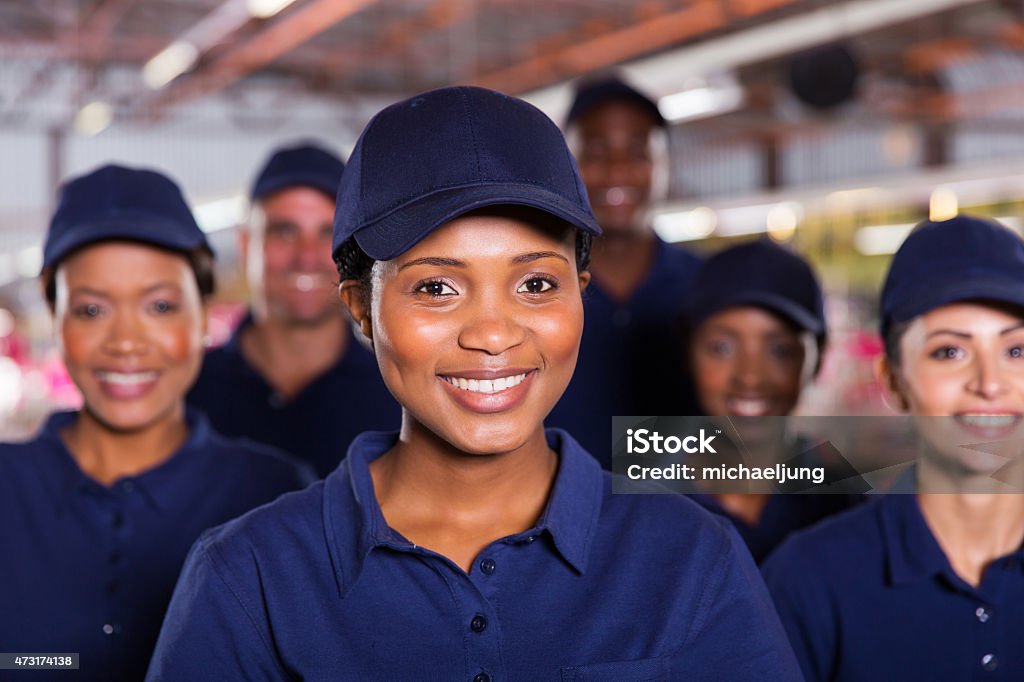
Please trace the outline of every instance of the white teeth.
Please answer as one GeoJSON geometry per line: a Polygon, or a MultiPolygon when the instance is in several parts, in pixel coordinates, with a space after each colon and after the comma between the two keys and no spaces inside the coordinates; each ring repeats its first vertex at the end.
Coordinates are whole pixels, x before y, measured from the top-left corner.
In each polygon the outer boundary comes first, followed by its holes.
{"type": "Polygon", "coordinates": [[[731,399],[729,402],[729,407],[732,412],[739,416],[764,416],[767,412],[769,407],[767,400],[755,399],[731,399]]]}
{"type": "Polygon", "coordinates": [[[316,281],[314,277],[310,275],[302,274],[304,275],[298,275],[295,279],[295,284],[296,288],[303,292],[311,291],[314,287],[316,281]]]}
{"type": "Polygon", "coordinates": [[[966,424],[982,427],[999,427],[1010,426],[1017,420],[1017,416],[1009,414],[1004,415],[990,414],[966,414],[958,416],[966,424]]]}
{"type": "Polygon", "coordinates": [[[500,392],[516,386],[525,379],[526,373],[489,380],[466,379],[459,377],[450,377],[446,376],[442,377],[447,382],[461,389],[479,393],[490,394],[500,392]]]}
{"type": "Polygon", "coordinates": [[[100,380],[108,383],[120,385],[137,385],[155,380],[158,376],[157,371],[150,371],[146,372],[127,373],[113,372],[97,372],[97,375],[100,380]]]}

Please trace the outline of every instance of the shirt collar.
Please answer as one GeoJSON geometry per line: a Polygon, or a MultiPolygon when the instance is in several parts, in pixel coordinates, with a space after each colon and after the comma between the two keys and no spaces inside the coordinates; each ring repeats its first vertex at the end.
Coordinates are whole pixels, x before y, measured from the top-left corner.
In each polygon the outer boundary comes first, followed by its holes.
{"type": "Polygon", "coordinates": [[[885,494],[879,504],[889,577],[892,584],[903,584],[929,578],[947,571],[950,567],[948,560],[936,541],[923,516],[915,494],[901,493],[885,494]]]}
{"type": "Polygon", "coordinates": [[[186,422],[190,431],[185,442],[167,460],[155,467],[135,476],[123,477],[109,487],[100,484],[83,472],[61,438],[60,432],[76,420],[79,412],[61,412],[51,415],[44,425],[38,440],[45,445],[47,452],[56,459],[57,493],[55,502],[58,513],[64,513],[77,493],[90,491],[96,494],[112,494],[125,489],[127,484],[138,490],[151,505],[160,510],[170,510],[180,497],[180,487],[188,476],[188,461],[198,452],[208,447],[212,432],[207,419],[202,412],[186,407],[186,422]]]}
{"type": "MultiPolygon", "coordinates": [[[[335,572],[339,595],[344,596],[358,578],[367,556],[378,546],[410,551],[413,547],[387,525],[375,496],[368,464],[395,445],[398,433],[368,432],[360,435],[353,441],[343,462],[325,481],[323,510],[329,553],[335,572]]],[[[526,541],[542,532],[550,534],[557,552],[576,572],[584,573],[593,541],[596,534],[605,486],[600,465],[561,429],[548,429],[546,433],[548,444],[559,456],[559,464],[551,494],[539,521],[533,528],[507,539],[511,542],[526,541]]]]}

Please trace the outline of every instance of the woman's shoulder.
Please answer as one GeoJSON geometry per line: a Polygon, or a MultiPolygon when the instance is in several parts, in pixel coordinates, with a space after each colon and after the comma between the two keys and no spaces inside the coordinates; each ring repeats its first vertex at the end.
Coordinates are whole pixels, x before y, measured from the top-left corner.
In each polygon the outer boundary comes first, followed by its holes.
{"type": "Polygon", "coordinates": [[[272,557],[311,552],[323,539],[323,481],[319,481],[304,489],[283,494],[274,501],[256,508],[228,522],[205,531],[197,543],[212,560],[231,564],[251,560],[261,561],[272,557]]]}

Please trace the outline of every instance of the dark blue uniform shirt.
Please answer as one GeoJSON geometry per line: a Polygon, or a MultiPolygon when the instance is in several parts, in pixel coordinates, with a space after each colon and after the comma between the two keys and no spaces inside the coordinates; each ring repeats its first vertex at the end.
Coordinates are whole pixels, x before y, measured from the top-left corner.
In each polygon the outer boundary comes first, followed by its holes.
{"type": "Polygon", "coordinates": [[[752,525],[727,511],[713,495],[693,494],[693,498],[705,508],[730,520],[747,546],[756,562],[760,563],[791,533],[812,525],[825,518],[845,510],[862,499],[858,496],[839,494],[774,494],[770,496],[757,523],[752,525]]]}
{"type": "Polygon", "coordinates": [[[395,444],[395,434],[363,434],[353,443],[345,463],[324,481],[204,535],[192,550],[175,593],[149,673],[148,680],[224,679],[271,680],[461,680],[480,682],[514,680],[799,680],[799,670],[761,579],[737,536],[726,524],[680,496],[611,495],[611,477],[565,433],[551,429],[548,441],[561,457],[549,502],[535,528],[491,542],[478,556],[469,574],[441,555],[410,543],[387,525],[375,497],[368,464],[395,444]]]}
{"type": "Polygon", "coordinates": [[[236,330],[226,345],[207,353],[199,378],[187,397],[188,402],[206,412],[215,429],[228,436],[248,438],[280,448],[310,463],[321,477],[331,472],[340,462],[353,438],[362,431],[396,429],[400,426],[401,411],[384,384],[374,355],[355,339],[346,324],[348,342],[345,352],[335,365],[290,399],[283,398],[244,358],[239,341],[242,331],[253,322],[248,316],[236,330]]]}
{"type": "Polygon", "coordinates": [[[890,494],[845,512],[788,539],[764,565],[764,575],[808,680],[1022,680],[1024,671],[1024,548],[997,560],[987,568],[977,589],[964,581],[955,572],[928,527],[914,494],[890,494]]]}
{"type": "Polygon", "coordinates": [[[143,677],[178,574],[188,550],[201,532],[310,482],[314,475],[308,468],[254,443],[229,441],[212,431],[202,414],[188,413],[191,432],[183,446],[164,463],[137,476],[123,478],[106,488],[83,473],[60,439],[60,431],[77,417],[75,413],[53,414],[36,440],[21,444],[0,445],[0,651],[7,653],[80,653],[80,669],[64,673],[0,671],[0,679],[138,680],[143,677]]]}
{"type": "Polygon", "coordinates": [[[565,429],[576,436],[583,447],[597,458],[604,468],[611,469],[612,447],[612,415],[689,415],[698,414],[690,380],[683,370],[685,361],[677,327],[686,292],[701,262],[692,254],[658,239],[650,273],[625,303],[614,300],[593,280],[584,295],[584,330],[575,373],[565,392],[546,421],[548,425],[565,429]]]}

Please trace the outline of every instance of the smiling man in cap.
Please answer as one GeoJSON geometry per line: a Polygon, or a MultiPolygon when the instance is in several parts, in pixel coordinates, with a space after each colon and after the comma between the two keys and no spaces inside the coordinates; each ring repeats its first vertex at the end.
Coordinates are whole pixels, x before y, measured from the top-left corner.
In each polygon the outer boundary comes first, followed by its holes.
{"type": "Polygon", "coordinates": [[[252,210],[248,224],[240,230],[240,249],[252,295],[250,312],[225,346],[209,353],[189,401],[206,411],[219,431],[275,445],[311,463],[321,476],[331,472],[342,458],[351,439],[362,430],[397,427],[400,412],[380,379],[372,354],[355,339],[337,298],[337,276],[330,252],[336,192],[344,166],[340,158],[320,146],[305,144],[276,150],[264,166],[251,188],[252,210]]]}

